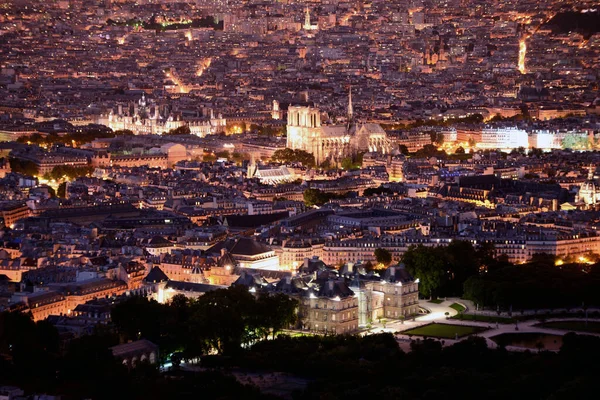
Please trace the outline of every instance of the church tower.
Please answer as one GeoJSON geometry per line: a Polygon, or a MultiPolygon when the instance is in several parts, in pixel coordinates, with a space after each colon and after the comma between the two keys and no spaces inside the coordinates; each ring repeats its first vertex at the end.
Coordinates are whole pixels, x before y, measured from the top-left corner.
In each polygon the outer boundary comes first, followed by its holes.
{"type": "Polygon", "coordinates": [[[272,119],[277,120],[279,120],[281,117],[280,112],[279,103],[277,100],[273,100],[272,107],[272,119]]]}
{"type": "Polygon", "coordinates": [[[321,126],[321,118],[320,109],[303,105],[299,106],[289,105],[288,109],[287,118],[287,143],[286,147],[293,150],[298,149],[313,153],[318,163],[320,161],[322,146],[320,146],[321,126]]]}
{"type": "Polygon", "coordinates": [[[305,10],[305,19],[303,28],[308,31],[315,30],[319,29],[318,28],[318,26],[313,26],[311,23],[310,15],[310,11],[308,7],[306,7],[305,10]]]}
{"type": "Polygon", "coordinates": [[[307,6],[305,9],[305,19],[304,28],[305,30],[309,30],[311,29],[311,25],[309,8],[307,6]]]}

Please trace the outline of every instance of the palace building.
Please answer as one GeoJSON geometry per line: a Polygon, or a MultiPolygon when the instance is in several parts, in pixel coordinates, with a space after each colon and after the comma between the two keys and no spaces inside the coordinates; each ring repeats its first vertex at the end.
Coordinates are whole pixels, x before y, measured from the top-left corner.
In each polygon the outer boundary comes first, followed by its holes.
{"type": "Polygon", "coordinates": [[[183,119],[181,115],[172,112],[168,106],[158,104],[148,101],[143,94],[141,98],[138,102],[131,104],[127,104],[124,109],[123,104],[119,104],[116,112],[111,108],[108,114],[100,116],[96,123],[104,125],[114,130],[131,130],[135,135],[154,134],[159,135],[184,126],[188,126],[191,134],[201,137],[211,134],[219,133],[225,131],[226,120],[220,113],[216,118],[214,112],[211,108],[209,117],[201,117],[199,112],[197,117],[183,119]]]}
{"type": "Polygon", "coordinates": [[[348,123],[344,125],[322,125],[320,109],[307,105],[290,105],[288,109],[287,134],[287,148],[304,150],[314,155],[316,164],[320,164],[327,160],[336,163],[347,157],[354,155],[360,152],[369,152],[390,153],[390,145],[386,133],[380,125],[372,123],[359,123],[354,120],[351,94],[350,92],[347,113],[348,123]]]}

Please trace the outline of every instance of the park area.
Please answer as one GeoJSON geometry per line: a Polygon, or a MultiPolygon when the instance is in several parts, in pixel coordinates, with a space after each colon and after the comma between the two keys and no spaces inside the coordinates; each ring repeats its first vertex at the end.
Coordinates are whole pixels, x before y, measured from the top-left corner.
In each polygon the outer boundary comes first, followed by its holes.
{"type": "Polygon", "coordinates": [[[550,322],[541,323],[535,326],[546,328],[559,330],[579,332],[596,333],[600,333],[600,321],[552,321],[550,322]]]}
{"type": "Polygon", "coordinates": [[[467,321],[486,322],[491,323],[500,323],[504,324],[513,323],[516,321],[512,318],[479,314],[468,314],[460,313],[450,318],[450,319],[454,319],[458,320],[467,321]]]}
{"type": "Polygon", "coordinates": [[[458,325],[433,323],[401,332],[403,335],[411,335],[427,337],[452,339],[459,338],[487,330],[485,328],[476,326],[458,325]]]}

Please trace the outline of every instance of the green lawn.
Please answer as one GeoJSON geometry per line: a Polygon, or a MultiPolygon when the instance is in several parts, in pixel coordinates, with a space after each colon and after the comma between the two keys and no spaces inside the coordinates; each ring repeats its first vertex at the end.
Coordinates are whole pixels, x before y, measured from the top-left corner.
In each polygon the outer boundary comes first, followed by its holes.
{"type": "Polygon", "coordinates": [[[310,336],[316,336],[316,334],[311,332],[305,332],[297,331],[285,330],[280,332],[279,333],[278,331],[277,336],[281,335],[285,335],[289,336],[293,338],[299,337],[310,336]]]}
{"type": "Polygon", "coordinates": [[[439,304],[440,304],[444,301],[440,299],[432,299],[434,300],[429,300],[430,303],[439,304]]]}
{"type": "Polygon", "coordinates": [[[455,319],[459,320],[472,321],[497,323],[514,323],[514,319],[512,318],[494,316],[467,314],[459,314],[450,318],[451,319],[455,319]]]}
{"type": "Polygon", "coordinates": [[[431,324],[408,330],[401,332],[402,334],[429,337],[454,339],[457,334],[459,338],[472,334],[484,331],[485,328],[474,326],[455,325],[434,323],[431,324]]]}
{"type": "Polygon", "coordinates": [[[460,304],[456,303],[454,303],[450,305],[450,309],[451,308],[455,310],[460,313],[464,311],[465,311],[466,308],[460,304]]]}
{"type": "Polygon", "coordinates": [[[596,333],[600,333],[600,322],[596,321],[588,321],[587,326],[585,321],[553,321],[537,324],[536,326],[552,329],[556,329],[560,330],[582,332],[596,333]]]}

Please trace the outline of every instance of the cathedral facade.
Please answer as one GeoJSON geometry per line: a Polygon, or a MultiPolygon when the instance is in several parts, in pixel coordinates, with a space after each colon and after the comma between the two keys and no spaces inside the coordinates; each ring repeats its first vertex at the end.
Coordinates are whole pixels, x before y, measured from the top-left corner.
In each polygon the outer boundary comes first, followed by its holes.
{"type": "Polygon", "coordinates": [[[374,152],[386,154],[390,152],[390,145],[385,132],[380,125],[371,123],[354,123],[351,96],[350,94],[348,108],[348,125],[321,125],[321,113],[318,108],[307,106],[290,105],[288,109],[287,130],[287,148],[303,150],[314,155],[316,164],[319,165],[328,160],[336,163],[347,157],[351,157],[357,153],[374,152]]]}

